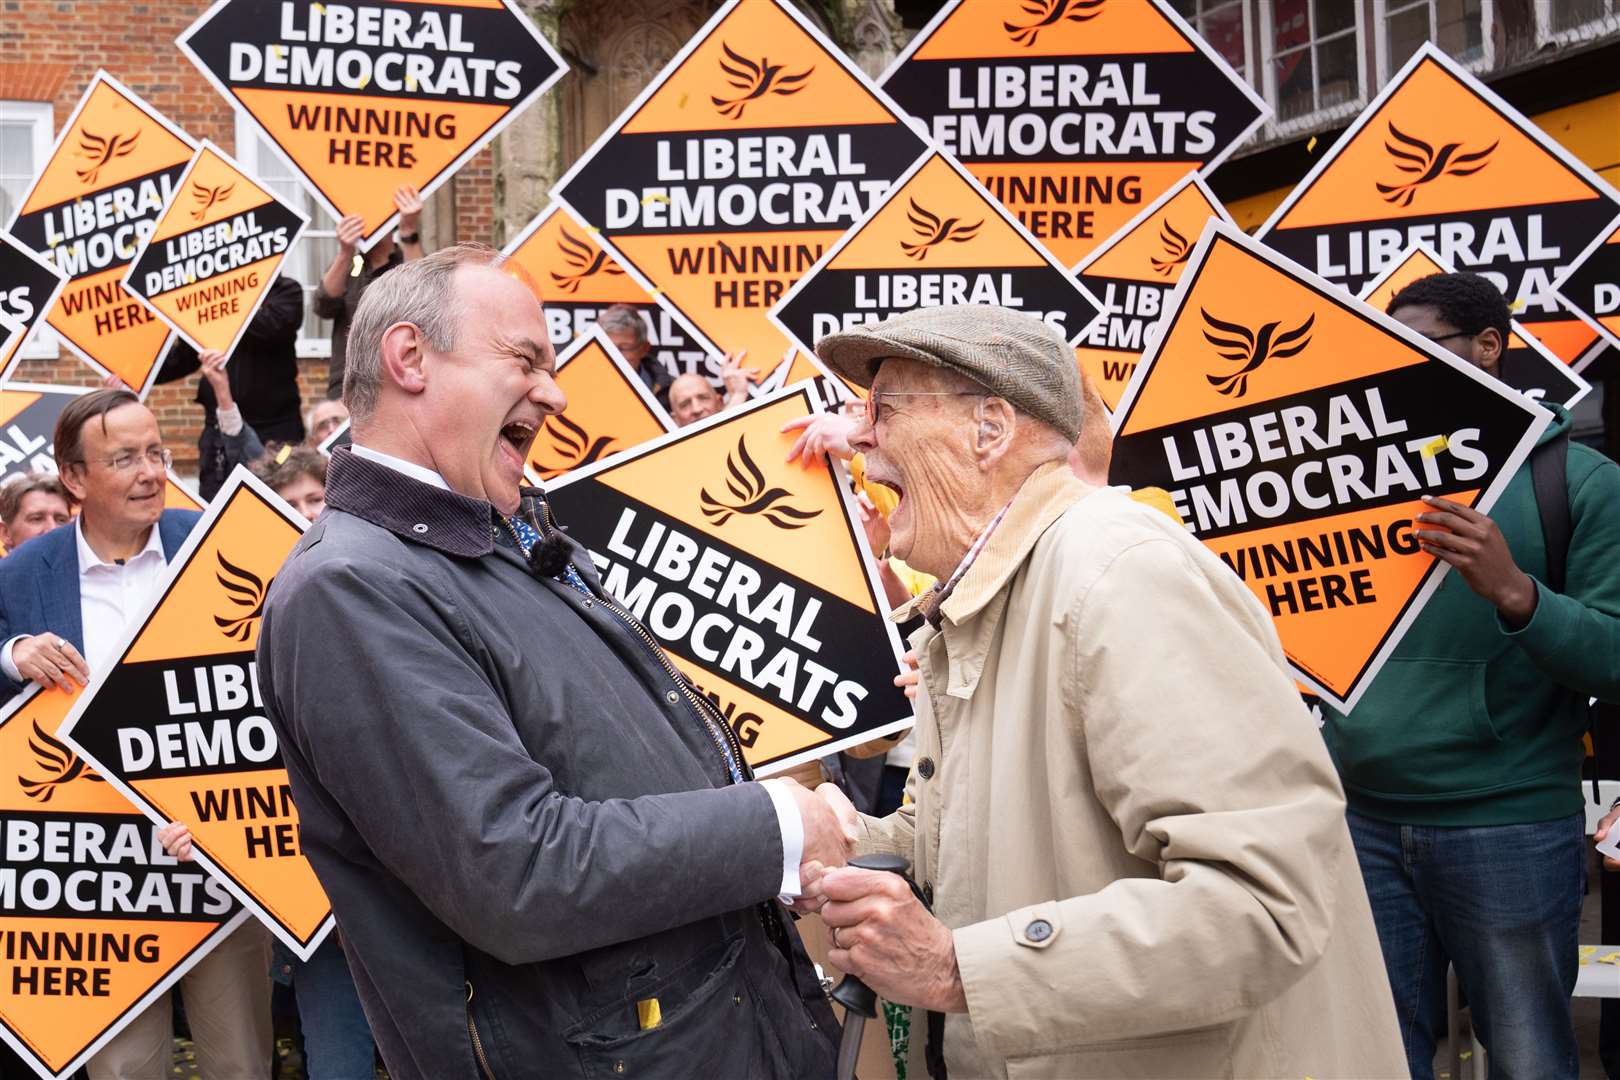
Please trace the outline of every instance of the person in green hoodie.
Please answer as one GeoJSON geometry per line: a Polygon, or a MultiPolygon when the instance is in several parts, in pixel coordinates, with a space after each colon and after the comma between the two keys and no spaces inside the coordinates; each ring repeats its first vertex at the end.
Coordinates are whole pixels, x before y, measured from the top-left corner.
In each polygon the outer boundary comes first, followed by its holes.
{"type": "MultiPolygon", "coordinates": [[[[1452,568],[1363,698],[1350,714],[1327,712],[1324,733],[1347,793],[1349,823],[1375,918],[1413,1077],[1432,1078],[1437,1038],[1445,1029],[1446,964],[1455,965],[1494,1076],[1574,1079],[1579,1068],[1569,1000],[1577,975],[1578,931],[1587,863],[1580,775],[1590,696],[1620,701],[1620,466],[1596,451],[1569,441],[1570,416],[1561,406],[1548,405],[1555,418],[1488,515],[1448,500],[1428,497],[1412,528],[1420,546],[1452,568]],[[1538,502],[1536,471],[1550,497],[1538,502]]],[[[1391,299],[1388,313],[1415,331],[1495,376],[1509,335],[1510,309],[1496,286],[1481,276],[1456,272],[1415,280],[1391,299]]]]}

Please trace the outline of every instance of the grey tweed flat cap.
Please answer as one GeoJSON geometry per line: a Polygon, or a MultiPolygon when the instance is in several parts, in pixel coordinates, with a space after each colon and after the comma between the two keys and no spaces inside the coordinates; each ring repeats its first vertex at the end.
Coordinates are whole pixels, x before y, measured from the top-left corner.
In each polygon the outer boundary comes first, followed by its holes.
{"type": "Polygon", "coordinates": [[[1078,437],[1082,423],[1082,397],[1075,352],[1044,322],[1028,314],[992,305],[951,305],[909,311],[882,322],[824,336],[816,345],[817,356],[839,375],[863,388],[870,387],[880,363],[886,358],[907,358],[955,371],[1056,429],[1071,441],[1078,437]]]}

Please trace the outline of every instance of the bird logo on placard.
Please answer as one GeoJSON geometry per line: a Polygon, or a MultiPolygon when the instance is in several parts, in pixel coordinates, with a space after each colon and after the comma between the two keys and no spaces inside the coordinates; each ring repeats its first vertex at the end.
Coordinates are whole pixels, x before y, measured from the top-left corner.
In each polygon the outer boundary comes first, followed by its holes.
{"type": "Polygon", "coordinates": [[[1310,332],[1314,324],[1314,312],[1299,326],[1281,333],[1277,332],[1282,321],[1267,322],[1257,333],[1242,325],[1221,320],[1201,308],[1201,313],[1207,327],[1203,334],[1223,359],[1243,364],[1237,371],[1206,375],[1207,381],[1223,395],[1240,398],[1246,394],[1249,376],[1269,360],[1288,358],[1297,355],[1311,342],[1310,332]]]}
{"type": "Polygon", "coordinates": [[[741,120],[748,104],[771,94],[783,96],[793,95],[804,89],[808,78],[814,72],[814,66],[796,74],[783,75],[784,64],[772,64],[764,57],[757,63],[740,55],[723,42],[722,48],[726,58],[720,61],[720,67],[728,77],[728,85],[743,93],[736,97],[728,99],[711,95],[711,101],[720,113],[730,119],[741,120]]]}
{"type": "Polygon", "coordinates": [[[226,591],[229,602],[237,607],[250,609],[244,614],[214,615],[214,621],[224,635],[233,640],[246,643],[252,633],[255,621],[261,617],[268,584],[255,574],[228,561],[222,552],[216,551],[216,558],[223,572],[216,572],[216,579],[226,591]]]}
{"type": "Polygon", "coordinates": [[[613,276],[623,275],[623,269],[610,260],[605,250],[598,248],[593,251],[591,246],[562,227],[558,247],[565,262],[576,270],[566,275],[552,270],[549,275],[563,293],[576,293],[583,280],[600,272],[613,276]]]}
{"type": "Polygon", "coordinates": [[[729,475],[725,487],[738,502],[734,504],[724,502],[709,493],[706,487],[700,490],[701,513],[715,526],[723,526],[734,515],[760,515],[779,529],[790,530],[801,528],[820,514],[820,510],[809,511],[792,506],[787,502],[794,494],[781,486],[767,487],[765,478],[747,450],[744,437],[740,436],[734,454],[728,454],[726,464],[729,475]]]}
{"type": "Polygon", "coordinates": [[[95,183],[102,168],[115,159],[126,156],[133,151],[142,129],[137,128],[128,135],[114,134],[105,137],[96,135],[86,130],[80,131],[78,156],[88,158],[90,163],[84,167],[76,170],[76,174],[86,185],[95,183]]]}
{"type": "Polygon", "coordinates": [[[1168,277],[1189,258],[1192,248],[1186,237],[1173,227],[1166,218],[1162,223],[1160,238],[1165,254],[1163,258],[1156,256],[1150,257],[1150,262],[1154,270],[1164,276],[1168,277]]]}
{"type": "Polygon", "coordinates": [[[1037,21],[1026,25],[1004,22],[1003,26],[1015,43],[1028,47],[1035,45],[1041,32],[1063,21],[1078,22],[1088,21],[1100,14],[1106,0],[1024,0],[1020,7],[1028,14],[1036,17],[1037,21]]]}
{"type": "Polygon", "coordinates": [[[560,413],[547,418],[542,429],[547,438],[551,450],[564,459],[562,464],[548,465],[535,458],[531,459],[531,463],[542,478],[548,480],[570,470],[591,464],[608,454],[614,441],[614,436],[593,437],[581,426],[560,413]]]}
{"type": "Polygon", "coordinates": [[[44,779],[36,780],[20,775],[17,781],[25,795],[43,804],[49,802],[58,787],[80,778],[93,782],[104,782],[69,747],[44,731],[37,720],[33,723],[34,736],[29,740],[29,747],[34,753],[37,766],[51,775],[44,779]]]}
{"type": "Polygon", "coordinates": [[[192,218],[197,221],[203,221],[209,210],[217,204],[226,201],[234,190],[235,184],[234,180],[229,183],[209,187],[197,181],[192,182],[192,197],[199,205],[191,211],[192,218]]]}
{"type": "Polygon", "coordinates": [[[962,243],[974,239],[983,223],[983,218],[971,224],[963,224],[958,217],[942,219],[911,199],[907,217],[913,227],[913,233],[921,239],[915,242],[902,241],[900,246],[906,255],[919,261],[924,260],[930,249],[944,242],[962,243]]]}
{"type": "Polygon", "coordinates": [[[1376,188],[1386,201],[1403,208],[1410,206],[1419,187],[1446,175],[1461,177],[1473,175],[1488,165],[1490,156],[1499,144],[1499,140],[1482,149],[1461,154],[1462,142],[1446,142],[1437,150],[1431,144],[1404,132],[1389,121],[1390,140],[1386,140],[1385,148],[1396,161],[1395,168],[1403,173],[1415,174],[1415,178],[1398,184],[1375,183],[1376,188]]]}

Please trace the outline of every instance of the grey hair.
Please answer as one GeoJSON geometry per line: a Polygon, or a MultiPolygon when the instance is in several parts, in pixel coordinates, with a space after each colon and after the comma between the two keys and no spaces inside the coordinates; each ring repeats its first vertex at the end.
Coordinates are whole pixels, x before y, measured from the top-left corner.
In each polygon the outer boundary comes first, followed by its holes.
{"type": "Polygon", "coordinates": [[[605,309],[598,315],[597,324],[606,332],[632,333],[636,344],[646,343],[648,339],[646,324],[641,314],[634,308],[625,304],[615,304],[605,309]]]}
{"type": "Polygon", "coordinates": [[[381,343],[389,327],[406,322],[418,330],[430,348],[443,352],[454,348],[462,310],[452,286],[456,271],[465,266],[502,267],[508,259],[487,244],[459,243],[417,260],[405,262],[367,285],[355,310],[348,337],[342,399],[354,422],[365,422],[376,410],[382,382],[381,343]]]}

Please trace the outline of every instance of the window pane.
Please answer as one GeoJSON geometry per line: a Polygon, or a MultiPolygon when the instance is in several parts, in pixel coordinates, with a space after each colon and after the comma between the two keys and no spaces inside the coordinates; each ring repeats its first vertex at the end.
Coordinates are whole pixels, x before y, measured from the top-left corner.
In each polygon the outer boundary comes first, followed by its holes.
{"type": "Polygon", "coordinates": [[[1429,14],[1426,3],[1391,15],[1386,20],[1388,68],[1392,76],[1429,37],[1429,14]]]}
{"type": "Polygon", "coordinates": [[[1194,25],[1202,37],[1236,70],[1243,74],[1246,66],[1242,3],[1235,2],[1222,5],[1209,5],[1205,13],[1194,25]]]}
{"type": "Polygon", "coordinates": [[[1319,44],[1315,52],[1319,75],[1318,108],[1328,108],[1341,103],[1355,100],[1359,94],[1357,51],[1357,36],[1352,34],[1319,44]]]}
{"type": "Polygon", "coordinates": [[[1356,15],[1356,0],[1315,0],[1315,33],[1318,38],[1330,35],[1339,31],[1350,29],[1354,26],[1356,15]]]}
{"type": "Polygon", "coordinates": [[[0,120],[0,176],[9,179],[31,179],[34,171],[33,152],[33,135],[34,125],[26,121],[0,120]]]}
{"type": "Polygon", "coordinates": [[[1577,28],[1606,14],[1605,0],[1550,0],[1552,30],[1559,31],[1577,28]]]}
{"type": "Polygon", "coordinates": [[[1316,109],[1313,91],[1313,72],[1311,50],[1307,48],[1280,57],[1275,61],[1277,94],[1276,108],[1278,121],[1285,121],[1309,114],[1316,109]]]}
{"type": "MultiPolygon", "coordinates": [[[[1275,0],[1273,12],[1273,42],[1271,54],[1278,57],[1286,50],[1306,44],[1310,39],[1310,30],[1308,14],[1308,0],[1275,0]]],[[[1280,90],[1283,80],[1279,71],[1278,83],[1280,90]]]]}
{"type": "Polygon", "coordinates": [[[1464,61],[1476,60],[1483,56],[1481,0],[1436,0],[1437,42],[1442,50],[1454,58],[1464,61]]]}

